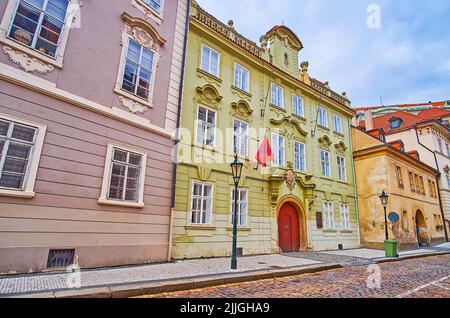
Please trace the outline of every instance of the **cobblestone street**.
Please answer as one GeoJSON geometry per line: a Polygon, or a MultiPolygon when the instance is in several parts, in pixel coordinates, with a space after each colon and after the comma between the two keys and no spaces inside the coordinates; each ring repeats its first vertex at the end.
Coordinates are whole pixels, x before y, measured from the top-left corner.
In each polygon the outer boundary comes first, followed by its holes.
{"type": "Polygon", "coordinates": [[[195,290],[149,296],[153,298],[278,298],[310,298],[314,297],[331,298],[337,297],[352,298],[356,297],[371,298],[450,298],[450,255],[445,255],[409,260],[398,262],[380,264],[381,288],[369,289],[367,284],[370,274],[368,266],[349,267],[312,274],[305,274],[297,276],[277,279],[271,279],[252,282],[220,286],[195,290]]]}

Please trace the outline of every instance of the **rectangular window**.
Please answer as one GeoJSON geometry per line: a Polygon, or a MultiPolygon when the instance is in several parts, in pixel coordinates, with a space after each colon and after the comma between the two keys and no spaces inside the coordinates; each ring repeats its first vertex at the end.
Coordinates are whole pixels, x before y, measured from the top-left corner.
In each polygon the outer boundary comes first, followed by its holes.
{"type": "MultiPolygon", "coordinates": [[[[243,227],[247,226],[248,204],[248,191],[245,189],[238,189],[237,203],[238,215],[238,226],[243,227]]],[[[236,192],[234,188],[232,191],[231,200],[231,225],[234,225],[235,197],[236,192]]]]}
{"type": "Polygon", "coordinates": [[[249,139],[248,132],[249,134],[248,124],[240,121],[238,120],[234,120],[234,153],[239,155],[242,156],[247,157],[248,155],[248,137],[249,139]]]}
{"type": "Polygon", "coordinates": [[[402,227],[404,231],[408,231],[409,230],[408,215],[407,211],[403,211],[402,216],[402,227]]]}
{"type": "Polygon", "coordinates": [[[412,172],[409,172],[409,176],[410,186],[411,192],[415,192],[416,187],[415,189],[415,187],[414,176],[412,172]]]}
{"type": "Polygon", "coordinates": [[[147,100],[149,99],[151,85],[154,60],[154,53],[130,39],[129,38],[127,54],[125,60],[125,67],[122,82],[122,89],[130,93],[147,100]]]}
{"type": "Polygon", "coordinates": [[[200,183],[194,182],[192,187],[191,208],[191,224],[198,224],[198,225],[211,223],[212,207],[212,199],[213,195],[212,190],[212,186],[204,183],[200,183]]]}
{"type": "Polygon", "coordinates": [[[330,157],[330,153],[328,151],[322,150],[321,151],[321,162],[322,172],[322,176],[327,177],[331,177],[330,157]]]}
{"type": "Polygon", "coordinates": [[[204,145],[213,147],[215,144],[216,117],[216,112],[203,107],[199,106],[198,110],[197,121],[197,144],[204,145]]]}
{"type": "Polygon", "coordinates": [[[298,116],[303,117],[304,117],[304,105],[303,98],[299,96],[295,95],[293,95],[293,113],[298,116]]]}
{"type": "Polygon", "coordinates": [[[450,148],[449,144],[446,144],[446,152],[448,157],[450,157],[450,148]]]}
{"type": "Polygon", "coordinates": [[[439,137],[437,140],[438,142],[439,152],[442,153],[443,153],[443,144],[441,139],[439,137]]]}
{"type": "Polygon", "coordinates": [[[294,146],[295,162],[295,168],[297,171],[306,172],[306,156],[305,143],[295,142],[294,146]]]}
{"type": "Polygon", "coordinates": [[[141,189],[141,183],[144,182],[143,177],[141,172],[143,168],[143,155],[135,153],[129,151],[114,147],[112,152],[110,174],[107,198],[109,200],[113,200],[137,203],[140,201],[141,189]]]}
{"type": "Polygon", "coordinates": [[[69,0],[22,0],[17,2],[17,7],[8,33],[8,37],[21,43],[35,50],[51,57],[55,58],[57,54],[57,50],[61,41],[61,35],[63,31],[65,23],[69,0]]]}
{"type": "Polygon", "coordinates": [[[346,169],[345,158],[341,156],[337,156],[338,177],[338,180],[342,181],[346,181],[347,180],[346,169]]]}
{"type": "Polygon", "coordinates": [[[401,167],[397,166],[396,167],[396,173],[397,181],[399,188],[404,188],[403,178],[402,171],[401,167]]]}
{"type": "Polygon", "coordinates": [[[36,128],[21,124],[16,122],[0,119],[0,188],[3,188],[17,190],[24,190],[26,184],[27,174],[31,164],[38,130],[36,128]]]}
{"type": "Polygon", "coordinates": [[[320,126],[328,128],[328,115],[327,110],[321,107],[319,107],[318,110],[318,123],[320,126]]]}
{"type": "Polygon", "coordinates": [[[450,190],[450,176],[448,175],[446,176],[447,184],[447,185],[450,190]]]}
{"type": "Polygon", "coordinates": [[[415,185],[415,192],[419,194],[421,193],[419,178],[420,177],[416,174],[414,175],[415,185]]]}
{"type": "Polygon", "coordinates": [[[333,203],[331,202],[324,202],[324,228],[327,229],[332,229],[335,227],[334,220],[334,212],[333,203]]]}
{"type": "Polygon", "coordinates": [[[341,117],[337,115],[333,115],[334,131],[338,133],[342,134],[344,133],[343,128],[343,122],[342,117],[341,117]]]}
{"type": "Polygon", "coordinates": [[[285,140],[283,136],[278,135],[274,134],[272,137],[272,144],[273,160],[275,165],[280,166],[284,166],[285,150],[285,140]]]}
{"type": "Polygon", "coordinates": [[[272,104],[278,107],[283,108],[284,108],[284,93],[282,88],[277,85],[273,83],[272,84],[272,104]]]}
{"type": "Polygon", "coordinates": [[[425,192],[425,188],[424,181],[423,177],[420,177],[420,191],[422,195],[423,195],[427,194],[425,192]]]}
{"type": "Polygon", "coordinates": [[[160,13],[161,11],[161,0],[142,0],[157,12],[160,13]]]}
{"type": "Polygon", "coordinates": [[[238,88],[246,92],[249,92],[249,71],[237,63],[235,66],[235,70],[234,85],[238,88]]]}
{"type": "Polygon", "coordinates": [[[217,77],[219,76],[219,59],[220,57],[219,53],[204,45],[203,44],[202,53],[202,70],[211,74],[217,77]]]}
{"type": "Polygon", "coordinates": [[[345,230],[347,230],[351,229],[350,218],[349,209],[349,205],[344,204],[340,206],[341,218],[341,228],[345,230]]]}

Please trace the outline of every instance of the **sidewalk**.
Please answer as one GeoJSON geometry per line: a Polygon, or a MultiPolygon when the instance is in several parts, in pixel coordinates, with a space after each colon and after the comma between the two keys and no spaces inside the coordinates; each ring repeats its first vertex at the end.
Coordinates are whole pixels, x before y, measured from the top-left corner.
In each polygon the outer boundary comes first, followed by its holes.
{"type": "MultiPolygon", "coordinates": [[[[281,255],[272,255],[241,257],[238,261],[239,267],[237,271],[230,270],[230,258],[221,258],[183,261],[167,264],[159,264],[122,267],[92,270],[84,270],[72,273],[54,273],[8,276],[0,277],[0,297],[18,297],[25,296],[56,297],[85,296],[106,297],[136,295],[145,290],[146,293],[161,291],[186,289],[209,285],[247,281],[266,278],[294,275],[306,272],[314,272],[347,266],[357,266],[386,261],[383,251],[364,249],[324,252],[304,252],[281,255]]],[[[418,257],[443,253],[450,253],[450,243],[436,247],[404,252],[400,253],[400,258],[418,257]]]]}

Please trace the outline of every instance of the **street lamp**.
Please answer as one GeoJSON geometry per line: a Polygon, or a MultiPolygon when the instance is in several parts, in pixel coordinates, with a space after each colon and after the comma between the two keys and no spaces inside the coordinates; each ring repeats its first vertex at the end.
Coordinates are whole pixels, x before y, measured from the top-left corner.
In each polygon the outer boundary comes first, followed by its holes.
{"type": "Polygon", "coordinates": [[[389,194],[388,196],[384,190],[380,196],[380,198],[381,202],[384,209],[385,223],[385,231],[386,241],[390,240],[389,239],[388,229],[387,212],[387,207],[389,199],[389,194]]]}
{"type": "Polygon", "coordinates": [[[237,243],[238,221],[238,188],[241,177],[243,167],[243,163],[238,160],[238,156],[239,155],[235,154],[234,162],[231,163],[231,167],[234,184],[235,188],[234,197],[234,204],[233,227],[233,236],[232,251],[231,270],[237,270],[237,243]]]}

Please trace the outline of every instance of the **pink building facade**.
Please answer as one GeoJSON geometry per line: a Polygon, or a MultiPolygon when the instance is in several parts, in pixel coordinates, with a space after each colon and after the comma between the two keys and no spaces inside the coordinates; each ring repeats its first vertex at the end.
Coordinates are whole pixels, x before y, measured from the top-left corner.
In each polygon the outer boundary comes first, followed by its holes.
{"type": "Polygon", "coordinates": [[[181,94],[189,0],[129,0],[113,1],[43,0],[2,0],[0,6],[0,273],[21,273],[63,269],[70,265],[87,268],[168,261],[170,248],[174,164],[172,159],[173,137],[177,125],[181,94]]]}

